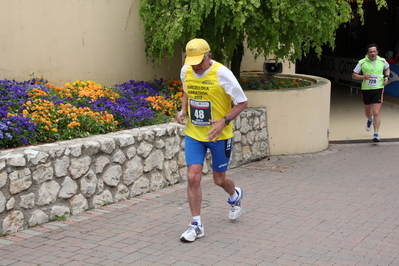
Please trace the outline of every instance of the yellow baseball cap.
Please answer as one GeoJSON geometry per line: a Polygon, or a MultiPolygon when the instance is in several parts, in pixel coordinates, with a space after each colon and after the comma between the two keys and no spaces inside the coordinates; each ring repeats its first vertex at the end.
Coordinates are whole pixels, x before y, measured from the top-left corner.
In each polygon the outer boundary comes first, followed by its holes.
{"type": "Polygon", "coordinates": [[[184,65],[196,65],[201,63],[203,59],[205,53],[209,52],[210,50],[209,44],[203,39],[197,38],[196,38],[189,41],[186,46],[186,57],[184,65]]]}

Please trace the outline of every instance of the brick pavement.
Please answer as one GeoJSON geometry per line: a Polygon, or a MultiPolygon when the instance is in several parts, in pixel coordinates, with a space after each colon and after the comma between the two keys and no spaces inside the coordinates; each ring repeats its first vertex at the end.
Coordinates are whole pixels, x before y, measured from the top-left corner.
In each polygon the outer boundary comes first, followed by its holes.
{"type": "Polygon", "coordinates": [[[381,143],[331,144],[329,149],[323,152],[312,154],[281,156],[231,169],[229,173],[244,190],[245,196],[243,202],[244,214],[237,222],[228,221],[228,207],[225,194],[213,184],[210,176],[205,176],[203,184],[203,219],[206,236],[191,243],[182,243],[178,239],[191,220],[186,195],[185,184],[180,184],[68,218],[65,222],[52,222],[0,238],[0,265],[189,265],[324,265],[399,265],[399,215],[398,206],[399,177],[398,168],[399,142],[379,142],[381,143]]]}

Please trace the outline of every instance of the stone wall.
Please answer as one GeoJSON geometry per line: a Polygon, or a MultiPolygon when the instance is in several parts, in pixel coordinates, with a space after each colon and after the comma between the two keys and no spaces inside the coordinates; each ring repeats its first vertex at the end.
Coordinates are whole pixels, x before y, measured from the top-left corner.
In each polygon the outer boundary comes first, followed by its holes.
{"type": "MultiPolygon", "coordinates": [[[[73,215],[111,203],[118,202],[186,180],[186,169],[184,151],[184,126],[174,123],[165,124],[127,130],[85,138],[0,151],[0,234],[14,233],[35,225],[45,223],[58,216],[73,215]]],[[[247,108],[235,120],[233,157],[230,164],[230,168],[270,156],[267,134],[266,108],[247,108]]],[[[203,167],[204,174],[211,173],[210,156],[209,152],[203,167]]]]}

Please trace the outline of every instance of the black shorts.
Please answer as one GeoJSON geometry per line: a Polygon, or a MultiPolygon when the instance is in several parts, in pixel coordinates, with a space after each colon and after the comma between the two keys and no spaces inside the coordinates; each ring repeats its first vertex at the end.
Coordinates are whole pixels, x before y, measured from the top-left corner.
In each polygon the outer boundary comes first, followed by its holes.
{"type": "Polygon", "coordinates": [[[378,103],[382,103],[383,99],[382,98],[383,89],[381,88],[382,89],[366,90],[361,90],[363,101],[365,105],[368,105],[378,103]]]}

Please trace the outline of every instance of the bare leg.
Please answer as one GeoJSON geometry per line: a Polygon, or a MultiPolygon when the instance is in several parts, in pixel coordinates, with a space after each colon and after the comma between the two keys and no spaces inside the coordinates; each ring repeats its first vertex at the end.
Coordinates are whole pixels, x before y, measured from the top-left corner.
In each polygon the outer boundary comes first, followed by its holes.
{"type": "Polygon", "coordinates": [[[374,132],[379,132],[380,123],[381,123],[380,115],[380,111],[382,104],[380,103],[376,103],[378,104],[372,104],[372,110],[374,118],[373,126],[374,128],[374,132]]]}
{"type": "Polygon", "coordinates": [[[373,114],[372,105],[370,104],[368,105],[364,105],[365,111],[365,115],[368,119],[369,120],[370,120],[373,114]]]}
{"type": "Polygon", "coordinates": [[[202,164],[196,164],[188,166],[188,183],[187,192],[190,209],[192,216],[199,216],[201,212],[202,193],[201,189],[202,169],[202,164]]]}
{"type": "Polygon", "coordinates": [[[230,196],[234,194],[235,192],[235,186],[234,182],[231,178],[226,175],[226,172],[219,172],[213,171],[213,175],[214,183],[219,186],[223,188],[230,196]]]}

